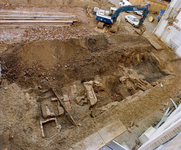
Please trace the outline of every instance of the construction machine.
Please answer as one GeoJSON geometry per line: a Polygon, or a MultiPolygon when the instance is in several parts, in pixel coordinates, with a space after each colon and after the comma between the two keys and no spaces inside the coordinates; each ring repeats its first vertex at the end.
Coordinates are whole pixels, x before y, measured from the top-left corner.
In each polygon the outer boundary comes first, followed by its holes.
{"type": "Polygon", "coordinates": [[[140,11],[143,11],[143,14],[140,19],[138,26],[140,28],[141,32],[144,32],[145,30],[144,26],[143,28],[143,23],[148,14],[150,6],[150,3],[146,2],[144,6],[145,7],[141,7],[141,5],[134,5],[126,6],[122,6],[118,8],[111,7],[109,12],[98,8],[96,6],[94,9],[94,13],[92,14],[96,15],[95,19],[99,21],[97,27],[101,29],[103,29],[105,25],[110,27],[110,31],[115,33],[116,32],[118,31],[119,21],[117,21],[118,17],[121,12],[140,11]]]}

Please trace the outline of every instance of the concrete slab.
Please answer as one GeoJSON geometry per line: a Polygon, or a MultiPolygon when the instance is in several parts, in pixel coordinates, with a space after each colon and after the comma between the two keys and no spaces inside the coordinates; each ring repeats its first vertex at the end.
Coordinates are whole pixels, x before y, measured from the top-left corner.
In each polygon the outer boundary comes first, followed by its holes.
{"type": "Polygon", "coordinates": [[[72,147],[73,149],[74,150],[97,150],[104,146],[105,144],[98,132],[97,132],[93,134],[81,141],[76,144],[72,147]]]}
{"type": "Polygon", "coordinates": [[[125,126],[120,122],[122,121],[116,121],[104,127],[98,131],[98,132],[106,144],[108,143],[118,136],[123,133],[127,130],[125,126]]]}
{"type": "Polygon", "coordinates": [[[163,114],[162,112],[158,110],[158,111],[155,112],[149,115],[145,118],[139,122],[135,122],[133,123],[138,124],[138,126],[137,128],[134,124],[133,129],[131,129],[131,133],[127,131],[122,134],[115,139],[114,140],[120,144],[124,143],[125,141],[126,145],[130,148],[128,149],[133,149],[136,145],[136,141],[139,137],[144,132],[155,122],[157,122],[162,118],[163,114]]]}
{"type": "Polygon", "coordinates": [[[93,134],[89,136],[83,140],[77,143],[72,147],[73,149],[74,150],[97,150],[101,148],[107,144],[121,134],[126,131],[126,127],[120,122],[122,121],[115,121],[113,122],[112,122],[93,134]]]}

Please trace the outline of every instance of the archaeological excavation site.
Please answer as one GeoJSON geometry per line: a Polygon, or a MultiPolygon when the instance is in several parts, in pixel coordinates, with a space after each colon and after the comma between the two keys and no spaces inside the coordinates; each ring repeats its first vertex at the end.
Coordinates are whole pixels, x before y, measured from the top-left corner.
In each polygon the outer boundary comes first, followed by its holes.
{"type": "Polygon", "coordinates": [[[181,56],[181,43],[179,42],[181,25],[179,24],[181,3],[177,0],[167,1],[147,0],[143,2],[139,0],[91,0],[41,0],[37,1],[31,0],[0,0],[0,124],[0,150],[124,150],[179,150],[181,137],[181,56]],[[165,12],[157,22],[157,18],[164,7],[165,12]],[[135,20],[139,20],[137,24],[133,24],[135,20]],[[138,10],[143,15],[137,15],[138,10]],[[131,18],[136,19],[131,22],[131,18]]]}

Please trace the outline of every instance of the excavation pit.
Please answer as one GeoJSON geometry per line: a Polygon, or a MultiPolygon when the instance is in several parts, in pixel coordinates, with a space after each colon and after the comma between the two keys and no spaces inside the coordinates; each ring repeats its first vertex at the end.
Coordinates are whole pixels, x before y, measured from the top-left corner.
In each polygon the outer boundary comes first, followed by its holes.
{"type": "MultiPolygon", "coordinates": [[[[63,41],[41,41],[28,43],[18,44],[5,51],[2,57],[2,69],[3,77],[7,79],[11,82],[15,82],[25,88],[34,88],[35,85],[44,89],[51,88],[60,89],[68,85],[70,86],[73,82],[78,81],[84,82],[94,80],[96,75],[98,75],[104,86],[104,90],[97,90],[94,88],[99,101],[97,107],[103,106],[113,101],[120,101],[140,90],[136,89],[132,90],[127,88],[128,85],[120,84],[119,78],[125,75],[124,71],[121,70],[120,66],[124,66],[129,74],[133,72],[137,73],[140,79],[147,81],[151,84],[166,75],[161,69],[159,63],[150,52],[152,48],[146,39],[140,36],[120,35],[107,37],[102,35],[100,35],[77,39],[71,39],[63,41]],[[140,47],[139,41],[142,41],[142,47],[140,47]],[[113,97],[119,94],[120,96],[113,97]]],[[[125,83],[132,85],[131,81],[127,81],[131,83],[125,83]]],[[[81,94],[76,96],[82,96],[81,94]]],[[[67,93],[71,91],[67,91],[67,93]]]]}
{"type": "MultiPolygon", "coordinates": [[[[78,130],[72,131],[71,128],[76,127],[76,128],[80,127],[85,128],[86,134],[82,132],[77,139],[77,141],[94,132],[95,130],[95,124],[92,122],[98,119],[102,115],[118,105],[123,101],[127,102],[159,84],[159,81],[168,74],[162,70],[162,65],[156,57],[152,53],[153,49],[147,40],[143,37],[135,35],[98,35],[88,37],[75,39],[47,41],[38,41],[27,43],[16,44],[5,51],[1,57],[2,63],[2,78],[7,80],[11,83],[16,83],[23,89],[30,90],[30,96],[36,97],[36,103],[40,106],[43,101],[46,100],[48,108],[57,120],[57,124],[62,126],[61,132],[63,133],[71,130],[74,134],[78,130]],[[98,101],[91,106],[90,100],[83,83],[91,81],[93,90],[98,101]],[[57,105],[66,111],[62,116],[57,115],[59,111],[57,105]],[[51,102],[52,98],[56,98],[56,102],[51,102]],[[52,103],[52,108],[48,104],[52,103]],[[120,80],[124,77],[124,81],[120,80]],[[142,44],[140,46],[140,40],[142,44]]],[[[55,134],[55,126],[54,122],[44,124],[43,128],[45,129],[45,137],[51,138],[55,134]]],[[[50,119],[52,115],[48,115],[44,118],[41,112],[41,108],[38,108],[39,116],[36,116],[36,120],[40,121],[41,120],[50,119]]],[[[122,120],[126,120],[126,114],[124,119],[122,120]]],[[[60,143],[64,141],[63,139],[60,143]]]]}
{"type": "MultiPolygon", "coordinates": [[[[138,36],[132,36],[128,35],[116,36],[116,38],[111,36],[108,37],[101,35],[77,39],[71,39],[63,41],[56,40],[54,41],[39,41],[29,43],[17,44],[11,47],[3,53],[2,60],[2,74],[11,82],[19,82],[20,85],[27,87],[31,87],[33,82],[29,83],[29,79],[33,79],[35,83],[38,82],[38,84],[43,84],[43,82],[50,82],[59,81],[59,84],[66,84],[76,80],[82,80],[87,81],[97,75],[110,74],[114,69],[114,71],[118,68],[119,64],[123,64],[127,67],[140,68],[139,66],[145,70],[150,70],[150,68],[145,64],[149,63],[152,68],[150,73],[154,72],[160,74],[160,71],[157,69],[159,64],[157,66],[153,67],[156,63],[151,60],[149,52],[152,48],[146,39],[142,37],[138,36]],[[142,42],[142,46],[138,43],[141,41],[142,42]]],[[[150,77],[150,82],[154,81],[154,78],[150,77]]],[[[158,79],[155,76],[155,80],[158,79]]]]}

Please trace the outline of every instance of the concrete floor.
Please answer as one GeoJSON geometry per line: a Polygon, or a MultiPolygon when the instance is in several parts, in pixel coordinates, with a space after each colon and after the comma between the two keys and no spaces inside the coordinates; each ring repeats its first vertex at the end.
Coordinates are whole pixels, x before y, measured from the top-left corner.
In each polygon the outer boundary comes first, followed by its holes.
{"type": "MultiPolygon", "coordinates": [[[[158,23],[157,19],[157,15],[155,14],[148,14],[147,18],[145,19],[144,23],[143,23],[146,28],[146,31],[149,32],[153,32],[153,31],[157,25],[158,23]],[[152,22],[149,22],[149,18],[151,16],[154,18],[156,19],[152,22]]],[[[121,14],[123,17],[127,15],[132,15],[138,18],[139,19],[142,17],[138,15],[137,15],[132,12],[127,13],[125,12],[121,13],[121,14]]],[[[132,25],[131,25],[130,24],[126,22],[126,23],[130,25],[127,26],[131,26],[132,27],[132,25]]]]}
{"type": "Polygon", "coordinates": [[[142,134],[143,133],[151,126],[155,127],[155,122],[160,122],[158,121],[162,118],[163,114],[161,111],[158,111],[154,112],[138,123],[138,127],[137,128],[134,124],[133,129],[131,129],[131,134],[128,130],[113,140],[115,141],[121,145],[124,143],[131,149],[133,149],[136,145],[136,141],[142,134]]]}

